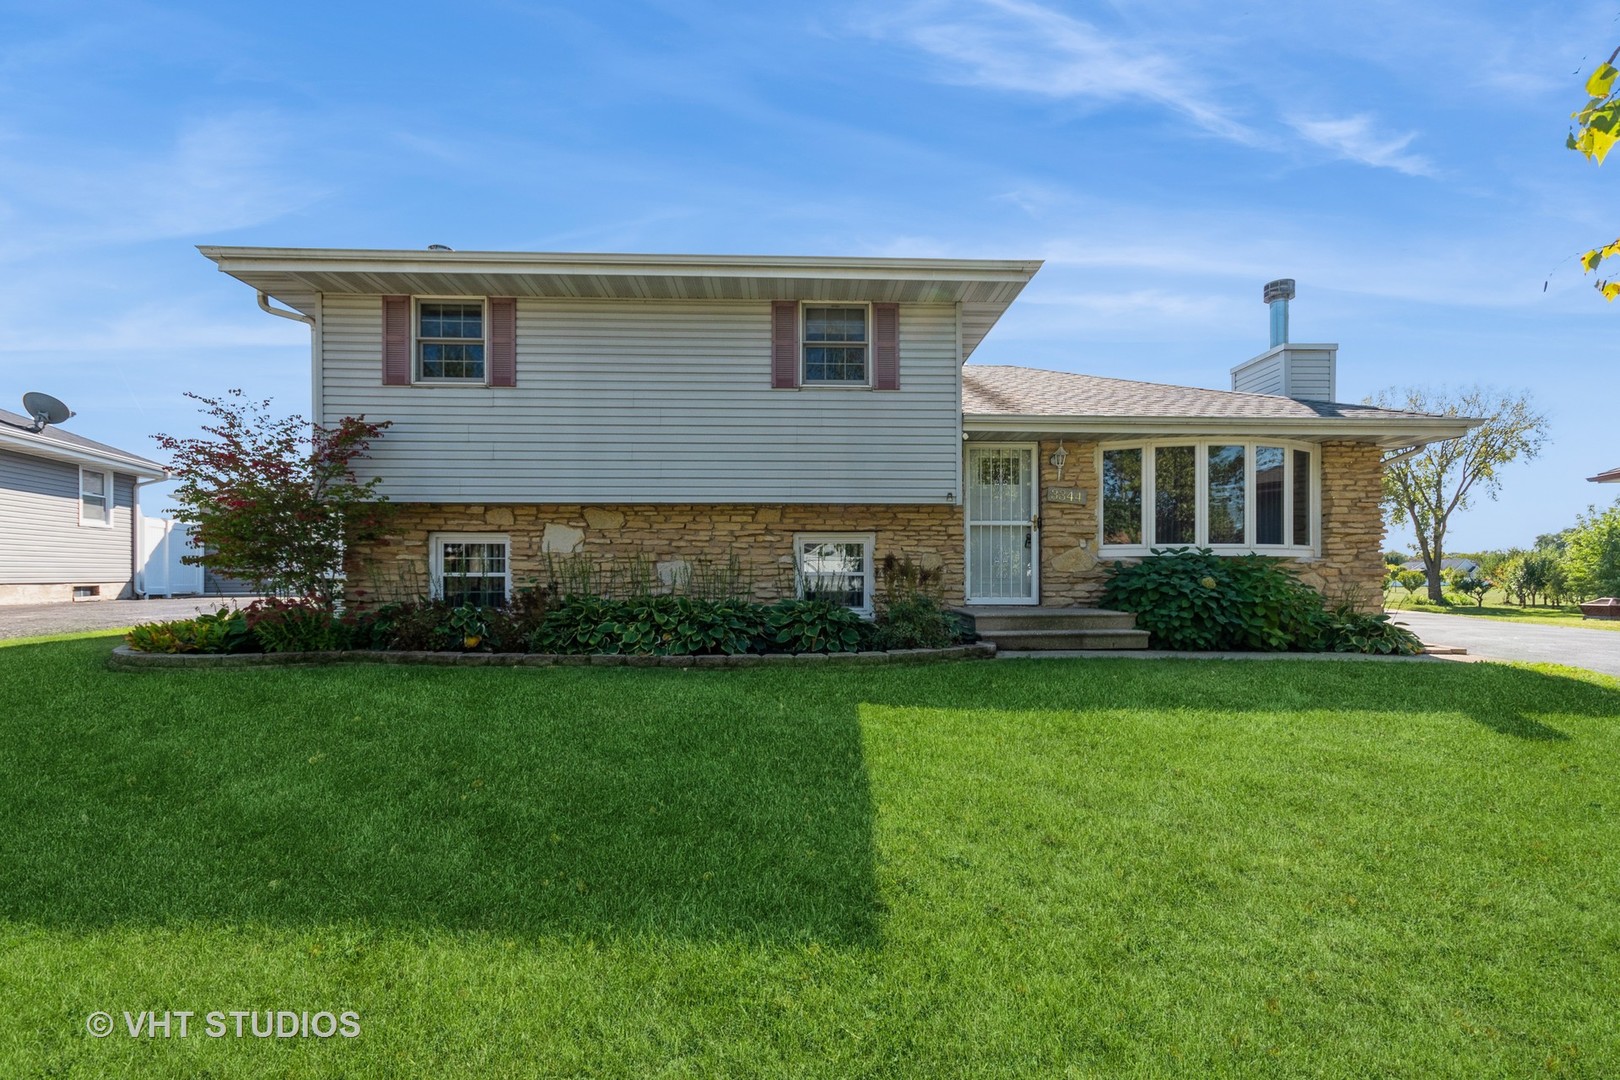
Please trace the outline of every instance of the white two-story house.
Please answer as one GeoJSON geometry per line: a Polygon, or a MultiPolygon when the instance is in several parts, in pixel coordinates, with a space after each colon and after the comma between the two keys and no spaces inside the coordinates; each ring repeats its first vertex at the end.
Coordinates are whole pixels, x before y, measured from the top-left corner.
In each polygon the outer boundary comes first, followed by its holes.
{"type": "Polygon", "coordinates": [[[381,492],[402,508],[394,538],[357,556],[352,586],[377,597],[406,591],[495,600],[528,583],[544,584],[549,558],[641,559],[667,576],[695,563],[734,565],[761,599],[821,586],[862,611],[872,607],[877,568],[890,553],[941,570],[947,600],[965,604],[1082,606],[1098,598],[1108,561],[1187,544],[1288,557],[1323,591],[1374,606],[1381,596],[1380,464],[1384,456],[1466,431],[1469,421],[1333,403],[1337,346],[1291,344],[1274,315],[1272,348],[1233,369],[1229,392],[968,362],[1040,266],[1038,261],[561,254],[202,247],[220,269],[257,291],[261,307],[311,326],[314,420],[356,415],[392,423],[363,468],[382,478],[381,492]]]}

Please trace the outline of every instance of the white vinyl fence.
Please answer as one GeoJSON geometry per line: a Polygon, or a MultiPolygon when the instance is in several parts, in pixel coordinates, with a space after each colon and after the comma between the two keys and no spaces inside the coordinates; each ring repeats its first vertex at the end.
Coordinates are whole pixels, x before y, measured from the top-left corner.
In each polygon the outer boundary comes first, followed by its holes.
{"type": "Polygon", "coordinates": [[[163,518],[143,517],[139,534],[142,568],[136,583],[137,592],[144,595],[164,597],[202,594],[204,590],[204,572],[201,566],[184,564],[181,557],[194,552],[190,525],[163,518]]]}

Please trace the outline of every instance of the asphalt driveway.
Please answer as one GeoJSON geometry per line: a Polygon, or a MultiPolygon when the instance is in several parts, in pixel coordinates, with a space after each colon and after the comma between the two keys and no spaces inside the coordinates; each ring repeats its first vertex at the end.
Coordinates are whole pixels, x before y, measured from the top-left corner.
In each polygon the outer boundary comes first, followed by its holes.
{"type": "Polygon", "coordinates": [[[30,605],[0,605],[0,639],[26,637],[128,627],[139,623],[190,618],[204,611],[216,611],[221,606],[245,606],[252,598],[187,597],[174,599],[112,600],[74,603],[70,602],[30,605]]]}
{"type": "Polygon", "coordinates": [[[1391,611],[1395,622],[1406,625],[1427,644],[1460,646],[1467,649],[1471,656],[1512,661],[1557,663],[1582,668],[1620,677],[1620,631],[1572,626],[1541,626],[1479,618],[1420,612],[1391,611]]]}

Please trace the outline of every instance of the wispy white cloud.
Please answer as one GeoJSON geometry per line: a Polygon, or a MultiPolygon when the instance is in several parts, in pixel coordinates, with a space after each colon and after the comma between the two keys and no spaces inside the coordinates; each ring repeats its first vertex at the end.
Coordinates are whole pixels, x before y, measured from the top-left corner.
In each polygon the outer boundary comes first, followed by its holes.
{"type": "Polygon", "coordinates": [[[1093,24],[1029,0],[929,0],[873,27],[882,36],[905,41],[945,63],[940,80],[1059,99],[1111,104],[1129,102],[1146,103],[1189,119],[1204,132],[1245,144],[1261,143],[1262,136],[1214,99],[1176,58],[1148,43],[1107,32],[1093,24]]]}
{"type": "Polygon", "coordinates": [[[1417,136],[1416,131],[1400,134],[1385,134],[1378,132],[1373,117],[1363,114],[1334,119],[1316,119],[1294,118],[1289,121],[1290,125],[1309,141],[1330,151],[1340,157],[1374,167],[1392,169],[1407,175],[1433,177],[1436,169],[1426,157],[1408,152],[1408,148],[1417,136]]]}
{"type": "Polygon", "coordinates": [[[14,223],[0,243],[0,258],[17,258],[45,250],[208,235],[265,222],[312,203],[324,194],[322,187],[284,167],[281,160],[294,146],[290,126],[277,113],[242,112],[201,118],[181,127],[168,144],[149,151],[61,145],[45,135],[16,136],[8,142],[9,166],[0,177],[0,204],[14,223]]]}

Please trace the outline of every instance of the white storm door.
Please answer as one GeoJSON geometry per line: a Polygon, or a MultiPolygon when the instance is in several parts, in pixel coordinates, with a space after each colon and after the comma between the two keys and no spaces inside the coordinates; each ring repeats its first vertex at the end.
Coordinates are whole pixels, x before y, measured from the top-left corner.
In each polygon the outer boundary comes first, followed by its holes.
{"type": "Polygon", "coordinates": [[[974,603],[1032,604],[1037,603],[1038,527],[1035,476],[1035,449],[1029,445],[968,446],[966,462],[967,600],[974,603]]]}

